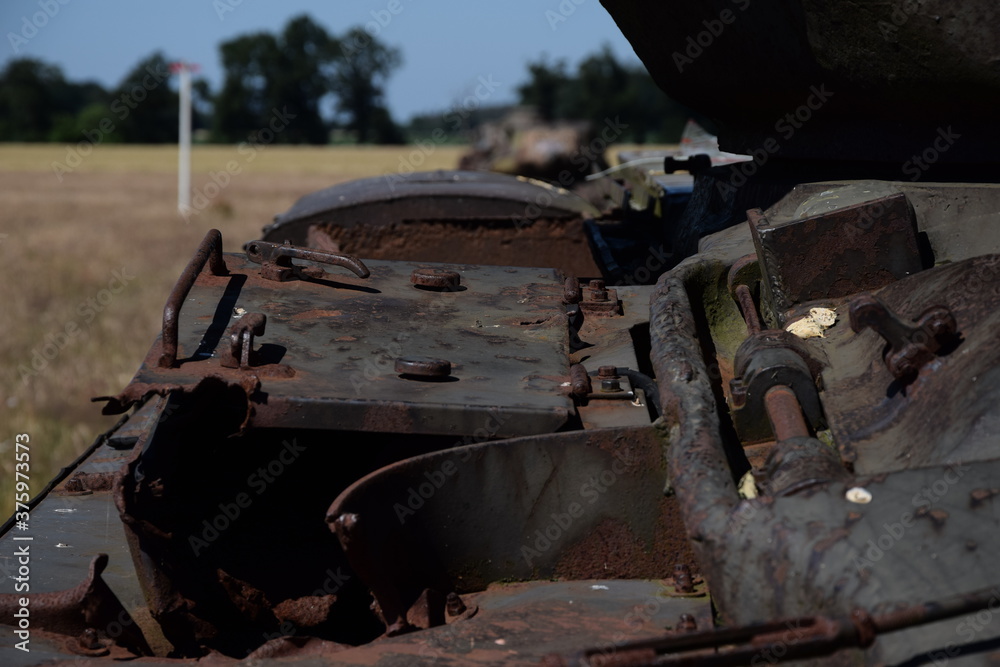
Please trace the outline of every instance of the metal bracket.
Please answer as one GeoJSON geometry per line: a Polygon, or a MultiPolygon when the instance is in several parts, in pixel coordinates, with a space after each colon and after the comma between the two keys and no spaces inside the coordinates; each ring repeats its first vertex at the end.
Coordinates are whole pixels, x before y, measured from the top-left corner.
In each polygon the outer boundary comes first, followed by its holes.
{"type": "Polygon", "coordinates": [[[579,303],[580,308],[587,314],[594,316],[614,316],[621,315],[621,303],[618,297],[617,290],[607,288],[604,280],[591,280],[583,295],[583,299],[579,303]]]}
{"type": "Polygon", "coordinates": [[[245,370],[256,364],[256,360],[253,345],[254,336],[264,335],[266,323],[266,316],[261,313],[248,313],[243,316],[231,326],[227,332],[225,341],[229,345],[223,345],[219,355],[220,365],[227,368],[239,368],[245,370]]]}
{"type": "Polygon", "coordinates": [[[286,241],[283,245],[258,240],[246,243],[246,257],[252,262],[261,264],[260,277],[270,280],[285,281],[295,278],[306,280],[323,278],[327,273],[318,267],[305,267],[292,264],[292,259],[300,259],[347,268],[360,278],[367,278],[370,274],[368,268],[358,259],[354,257],[315,250],[292,245],[286,241]]]}
{"type": "Polygon", "coordinates": [[[734,363],[734,377],[730,382],[733,422],[740,439],[748,443],[761,442],[770,439],[773,433],[765,407],[765,397],[768,391],[779,384],[793,389],[809,424],[817,431],[825,427],[825,419],[817,391],[816,381],[820,367],[799,339],[783,330],[764,330],[747,338],[737,351],[734,363]]]}
{"type": "Polygon", "coordinates": [[[954,316],[948,308],[943,306],[933,306],[925,310],[914,324],[908,323],[871,294],[863,294],[851,301],[849,313],[852,330],[856,333],[870,327],[889,343],[890,348],[885,357],[886,364],[893,376],[904,383],[912,381],[924,365],[934,359],[939,350],[954,342],[957,338],[957,323],[954,316]]]}

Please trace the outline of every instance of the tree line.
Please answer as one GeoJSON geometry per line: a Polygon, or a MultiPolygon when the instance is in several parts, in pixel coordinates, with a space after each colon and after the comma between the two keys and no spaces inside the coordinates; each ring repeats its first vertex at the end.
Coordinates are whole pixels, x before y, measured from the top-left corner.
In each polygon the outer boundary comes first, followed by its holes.
{"type": "MultiPolygon", "coordinates": [[[[503,115],[504,107],[462,109],[462,114],[450,114],[462,122],[442,122],[447,113],[415,116],[405,128],[394,122],[383,95],[388,79],[403,61],[399,50],[383,44],[358,26],[336,36],[305,15],[291,19],[279,33],[257,32],[225,41],[219,46],[224,75],[220,90],[214,91],[203,77],[193,81],[193,124],[202,140],[231,144],[253,138],[277,111],[296,119],[273,140],[283,143],[326,144],[335,136],[362,143],[403,143],[440,128],[453,141],[461,141],[481,122],[503,115]]],[[[13,60],[0,73],[0,141],[164,143],[177,141],[178,94],[170,84],[170,60],[158,51],[136,63],[117,86],[108,89],[95,82],[68,82],[58,67],[30,57],[13,60]]],[[[550,62],[544,57],[528,64],[527,82],[518,88],[519,103],[535,106],[544,120],[585,119],[600,125],[607,118],[619,117],[629,128],[622,141],[675,141],[689,112],[662,94],[641,66],[620,63],[606,47],[583,60],[573,74],[564,61],[550,62]]]]}
{"type": "Polygon", "coordinates": [[[672,100],[658,88],[643,66],[619,62],[606,44],[597,52],[584,58],[572,73],[564,60],[550,62],[544,57],[528,63],[528,81],[518,89],[522,103],[534,106],[545,121],[580,119],[589,120],[596,126],[604,125],[606,120],[618,117],[627,127],[620,141],[637,143],[678,141],[686,120],[698,114],[672,100]]]}

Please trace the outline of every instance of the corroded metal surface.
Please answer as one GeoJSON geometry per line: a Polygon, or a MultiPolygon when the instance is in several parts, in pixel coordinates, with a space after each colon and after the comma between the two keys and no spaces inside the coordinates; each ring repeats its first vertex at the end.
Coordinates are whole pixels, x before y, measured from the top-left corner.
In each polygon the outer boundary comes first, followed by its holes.
{"type": "Polygon", "coordinates": [[[908,383],[914,379],[922,367],[934,359],[936,355],[948,352],[958,341],[960,337],[954,316],[946,307],[932,306],[919,315],[912,323],[908,323],[890,310],[874,296],[863,294],[851,300],[849,313],[852,330],[858,332],[865,328],[872,328],[889,344],[885,359],[889,371],[899,380],[908,383]]]}
{"type": "Polygon", "coordinates": [[[763,290],[773,309],[780,318],[795,305],[822,299],[827,300],[878,288],[920,271],[922,267],[912,211],[905,195],[898,193],[783,223],[772,222],[758,209],[747,212],[764,279],[763,290]]]}
{"type": "Polygon", "coordinates": [[[931,305],[947,306],[955,320],[962,339],[945,355],[935,356],[915,374],[909,386],[899,381],[882,360],[883,338],[870,329],[854,335],[847,321],[839,322],[829,333],[825,347],[844,362],[823,371],[824,401],[836,441],[845,459],[852,461],[856,470],[873,473],[926,465],[966,462],[1000,455],[996,434],[1000,428],[996,407],[997,386],[993,370],[1000,362],[995,344],[1000,304],[1000,255],[987,255],[942,266],[887,286],[875,295],[895,312],[912,318],[931,305]],[[886,447],[885,442],[897,443],[896,447],[886,447]]]}
{"type": "Polygon", "coordinates": [[[755,151],[771,158],[801,158],[849,163],[858,179],[862,162],[883,161],[899,166],[926,149],[953,125],[956,133],[977,139],[949,144],[939,139],[943,162],[995,163],[997,132],[992,116],[1000,105],[1000,76],[992,63],[1000,38],[995,5],[987,1],[956,4],[938,0],[910,3],[801,1],[777,4],[760,4],[743,0],[649,3],[601,0],[661,89],[677,101],[700,111],[718,123],[721,149],[746,155],[755,151]]]}
{"type": "Polygon", "coordinates": [[[370,261],[371,276],[364,279],[351,276],[280,283],[260,279],[253,263],[228,254],[229,274],[219,277],[202,272],[189,290],[178,324],[181,359],[172,368],[159,368],[149,360],[162,357],[159,340],[128,389],[110,407],[115,410],[149,392],[181,388],[189,390],[211,375],[246,388],[251,399],[248,426],[308,424],[312,427],[421,433],[471,434],[489,411],[503,409],[520,416],[505,421],[498,437],[551,431],[567,420],[573,404],[561,386],[569,377],[568,328],[562,301],[563,282],[553,270],[459,266],[438,267],[370,261]],[[256,338],[255,362],[243,368],[226,368],[226,364],[243,366],[225,342],[225,354],[219,352],[223,329],[243,312],[267,315],[267,333],[256,338]],[[410,383],[393,369],[397,357],[439,355],[452,363],[451,382],[410,383]],[[456,289],[437,292],[418,289],[408,281],[413,269],[450,270],[462,274],[464,284],[456,289]]]}
{"type": "MultiPolygon", "coordinates": [[[[101,576],[108,563],[108,554],[99,554],[91,560],[88,576],[74,588],[57,592],[26,594],[0,594],[0,622],[17,627],[22,612],[29,625],[20,625],[22,629],[34,624],[50,632],[72,638],[68,646],[73,653],[96,656],[110,655],[115,644],[126,651],[115,651],[116,658],[152,655],[152,651],[141,631],[101,576]],[[18,600],[31,600],[26,606],[18,600]],[[113,623],[118,632],[110,632],[113,623]]],[[[19,546],[25,553],[29,553],[30,543],[19,546]]],[[[29,630],[22,639],[31,639],[29,630]]]]}
{"type": "Polygon", "coordinates": [[[600,276],[600,270],[592,258],[583,229],[583,221],[600,213],[584,199],[567,191],[539,181],[485,172],[463,171],[395,173],[341,184],[303,197],[262,231],[264,240],[308,246],[324,251],[349,253],[366,258],[412,261],[552,267],[581,276],[600,276]]]}
{"type": "Polygon", "coordinates": [[[425,589],[462,593],[483,589],[490,581],[531,579],[556,575],[572,579],[598,577],[661,578],[667,576],[676,562],[693,565],[672,500],[656,501],[665,483],[661,440],[651,427],[570,433],[483,444],[429,454],[398,463],[364,477],[344,491],[329,509],[328,519],[356,572],[372,588],[387,628],[404,631],[406,611],[425,589]],[[488,505],[475,500],[490,497],[488,505]]]}
{"type": "MultiPolygon", "coordinates": [[[[757,623],[821,609],[846,615],[858,607],[874,611],[897,605],[915,605],[1000,584],[987,562],[998,547],[990,505],[994,497],[987,482],[998,466],[993,424],[996,412],[990,371],[997,363],[987,340],[995,330],[995,257],[986,256],[926,270],[887,286],[875,294],[896,312],[914,318],[930,303],[945,306],[953,313],[963,338],[956,347],[927,364],[908,388],[899,384],[882,361],[883,340],[872,330],[853,335],[844,316],[822,338],[800,343],[822,360],[822,400],[837,450],[802,431],[800,422],[780,444],[763,446],[772,456],[760,465],[759,497],[740,500],[735,483],[747,466],[740,443],[728,428],[729,415],[719,410],[717,360],[705,354],[704,338],[719,335],[722,349],[732,349],[726,338],[742,319],[738,308],[721,311],[712,299],[729,268],[710,257],[692,259],[662,278],[651,302],[652,356],[665,417],[678,426],[669,454],[671,482],[718,608],[727,623],[757,623]],[[785,498],[785,484],[800,476],[810,484],[785,498]],[[781,477],[782,461],[794,464],[795,473],[781,477]],[[854,467],[850,474],[838,454],[854,467]]],[[[980,644],[996,636],[998,630],[981,626],[975,633],[960,618],[886,636],[864,654],[866,662],[904,662],[949,646],[950,656],[979,651],[980,644]]],[[[955,239],[939,248],[954,253],[955,239]]],[[[995,604],[991,593],[984,604],[995,604]]],[[[737,249],[719,245],[726,253],[737,249]]]]}

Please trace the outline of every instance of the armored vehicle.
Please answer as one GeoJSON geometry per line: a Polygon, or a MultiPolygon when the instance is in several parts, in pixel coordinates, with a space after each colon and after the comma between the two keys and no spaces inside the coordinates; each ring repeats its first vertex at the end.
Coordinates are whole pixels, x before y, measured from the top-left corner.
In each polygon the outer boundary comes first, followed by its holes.
{"type": "Polygon", "coordinates": [[[104,405],[122,420],[30,504],[30,538],[9,521],[0,540],[5,555],[30,545],[35,573],[30,595],[1,595],[4,664],[226,662],[367,665],[547,664],[551,665],[978,664],[996,661],[1000,596],[1000,442],[998,314],[1000,303],[1000,192],[997,185],[998,11],[987,2],[644,2],[602,0],[659,85],[676,99],[716,119],[721,150],[747,156],[738,162],[706,155],[626,162],[601,179],[599,206],[551,183],[466,171],[392,175],[335,187],[304,197],[235,254],[223,254],[220,233],[209,231],[166,300],[162,330],[131,383],[104,405]],[[17,650],[21,620],[29,614],[31,653],[17,650]]]}

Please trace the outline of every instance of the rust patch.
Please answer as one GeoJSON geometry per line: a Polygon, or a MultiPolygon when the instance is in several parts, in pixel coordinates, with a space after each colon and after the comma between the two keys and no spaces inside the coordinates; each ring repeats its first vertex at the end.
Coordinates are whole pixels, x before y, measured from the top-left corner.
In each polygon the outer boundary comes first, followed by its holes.
{"type": "Polygon", "coordinates": [[[673,574],[675,565],[684,564],[693,572],[698,572],[700,568],[687,540],[685,531],[675,500],[663,497],[659,502],[660,521],[652,545],[647,544],[633,533],[627,524],[608,519],[603,520],[584,539],[565,549],[555,569],[558,577],[571,580],[586,579],[599,579],[670,578],[673,574]]]}
{"type": "Polygon", "coordinates": [[[291,623],[301,628],[311,628],[321,625],[330,619],[332,607],[337,600],[337,595],[325,595],[323,596],[308,596],[300,598],[286,600],[274,606],[273,612],[279,621],[291,623]]]}
{"type": "Polygon", "coordinates": [[[309,233],[310,243],[328,250],[374,259],[516,266],[556,267],[566,274],[589,276],[600,275],[600,270],[591,256],[582,219],[562,220],[538,218],[526,226],[482,221],[403,221],[384,224],[343,226],[333,223],[320,223],[311,227],[309,233]]]}
{"type": "Polygon", "coordinates": [[[109,491],[113,488],[115,480],[119,473],[115,472],[102,472],[96,473],[77,472],[66,483],[61,490],[68,494],[80,494],[91,493],[99,491],[109,491]]]}

